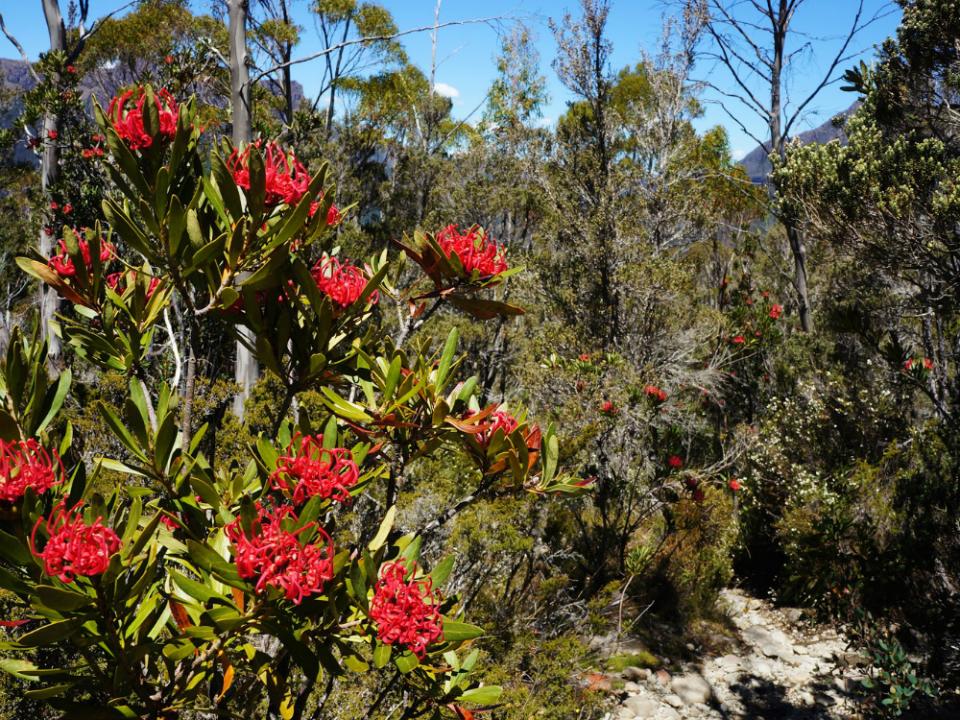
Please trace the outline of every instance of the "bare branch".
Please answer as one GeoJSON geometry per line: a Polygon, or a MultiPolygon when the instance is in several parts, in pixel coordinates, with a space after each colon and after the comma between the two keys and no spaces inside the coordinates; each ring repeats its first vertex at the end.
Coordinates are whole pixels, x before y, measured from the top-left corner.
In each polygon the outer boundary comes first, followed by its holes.
{"type": "Polygon", "coordinates": [[[0,30],[18,51],[26,64],[31,75],[38,84],[41,80],[39,76],[34,69],[32,64],[23,47],[16,38],[8,30],[5,24],[2,13],[0,16],[0,30]]]}
{"type": "Polygon", "coordinates": [[[280,63],[258,73],[250,82],[257,82],[269,74],[293,65],[305,63],[333,53],[343,48],[355,45],[392,40],[407,35],[432,31],[436,28],[441,28],[474,24],[483,24],[492,25],[505,19],[505,16],[491,16],[491,17],[452,21],[409,29],[386,35],[370,36],[344,41],[307,56],[280,63]]]}
{"type": "Polygon", "coordinates": [[[855,36],[863,29],[860,25],[860,20],[863,10],[863,0],[859,0],[857,11],[850,29],[843,43],[818,84],[797,107],[785,123],[783,134],[785,138],[789,136],[792,127],[806,106],[819,94],[821,90],[829,84],[838,65],[844,59],[847,49],[855,36]]]}

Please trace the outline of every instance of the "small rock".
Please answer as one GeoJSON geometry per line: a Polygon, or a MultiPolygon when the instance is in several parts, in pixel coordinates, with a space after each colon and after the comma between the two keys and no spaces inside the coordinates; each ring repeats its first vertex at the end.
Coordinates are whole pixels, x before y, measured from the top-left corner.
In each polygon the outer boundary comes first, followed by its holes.
{"type": "Polygon", "coordinates": [[[651,670],[634,666],[629,666],[623,669],[620,674],[625,680],[629,680],[637,682],[641,682],[649,679],[651,670]]]}
{"type": "Polygon", "coordinates": [[[617,714],[617,720],[636,720],[636,716],[629,708],[621,707],[617,714]]]}
{"type": "Polygon", "coordinates": [[[602,691],[607,692],[612,689],[612,684],[610,678],[601,673],[588,673],[585,677],[587,688],[592,691],[602,691]]]}
{"type": "Polygon", "coordinates": [[[632,681],[627,681],[624,685],[623,690],[629,693],[634,694],[643,693],[643,687],[637,683],[632,681]]]}
{"type": "Polygon", "coordinates": [[[696,649],[693,643],[687,643],[685,646],[688,651],[692,653],[696,651],[696,649]]]}
{"type": "Polygon", "coordinates": [[[803,610],[798,608],[782,608],[781,611],[786,620],[791,623],[797,623],[803,618],[803,610]]]}
{"type": "Polygon", "coordinates": [[[729,673],[737,671],[740,667],[741,662],[739,656],[728,654],[715,659],[714,663],[719,669],[729,673]]]}
{"type": "Polygon", "coordinates": [[[665,670],[661,669],[656,672],[655,678],[661,686],[669,686],[671,679],[670,673],[665,670]]]}
{"type": "Polygon", "coordinates": [[[632,696],[623,701],[622,707],[632,713],[637,718],[645,719],[654,717],[658,707],[658,703],[651,698],[643,696],[632,696]]]}
{"type": "Polygon", "coordinates": [[[671,684],[671,688],[676,695],[686,704],[692,704],[707,703],[712,695],[712,690],[709,684],[703,677],[695,673],[691,673],[674,678],[671,684]]]}
{"type": "Polygon", "coordinates": [[[665,695],[662,699],[666,704],[674,708],[679,708],[683,706],[684,702],[678,695],[671,693],[672,694],[665,695]]]}
{"type": "Polygon", "coordinates": [[[862,654],[857,652],[848,652],[837,653],[836,657],[837,663],[849,667],[867,667],[870,663],[869,658],[862,654]]]}
{"type": "Polygon", "coordinates": [[[677,711],[670,707],[665,707],[661,706],[656,716],[657,720],[679,720],[681,717],[677,711]]]}
{"type": "Polygon", "coordinates": [[[798,694],[797,698],[800,704],[806,707],[811,707],[816,704],[816,699],[812,693],[807,691],[803,691],[798,694]]]}

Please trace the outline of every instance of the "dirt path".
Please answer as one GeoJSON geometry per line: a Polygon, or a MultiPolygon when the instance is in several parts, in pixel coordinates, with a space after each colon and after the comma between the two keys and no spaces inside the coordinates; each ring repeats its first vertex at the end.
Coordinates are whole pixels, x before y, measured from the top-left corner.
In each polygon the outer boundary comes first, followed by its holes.
{"type": "Polygon", "coordinates": [[[625,695],[617,710],[609,715],[610,720],[728,720],[733,719],[766,720],[826,720],[848,718],[853,714],[848,692],[860,679],[855,668],[838,674],[833,657],[848,657],[845,641],[832,628],[812,628],[801,622],[799,611],[777,609],[765,601],[751,597],[738,590],[725,590],[721,598],[722,607],[729,616],[739,638],[739,648],[729,654],[683,664],[678,672],[654,671],[629,666],[622,671],[625,695]]]}

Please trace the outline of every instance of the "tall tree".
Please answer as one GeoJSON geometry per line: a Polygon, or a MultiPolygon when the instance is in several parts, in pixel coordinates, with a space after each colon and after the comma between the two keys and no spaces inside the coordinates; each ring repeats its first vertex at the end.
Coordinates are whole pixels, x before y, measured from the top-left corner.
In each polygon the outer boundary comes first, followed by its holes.
{"type": "MultiPolygon", "coordinates": [[[[847,29],[828,56],[825,68],[802,98],[789,97],[790,79],[796,75],[800,61],[811,48],[811,41],[794,29],[797,13],[806,6],[806,0],[771,0],[765,3],[733,0],[690,0],[688,7],[708,18],[706,38],[711,42],[703,48],[703,55],[725,71],[728,82],[704,81],[718,97],[725,112],[749,135],[772,155],[782,159],[791,134],[822,90],[837,79],[844,63],[856,55],[851,49],[854,39],[868,26],[884,15],[886,3],[870,16],[865,15],[864,0],[858,0],[849,14],[850,19],[847,29]],[[743,111],[760,117],[769,133],[762,139],[748,130],[743,111]],[[729,101],[740,107],[730,108],[729,101]]],[[[813,329],[808,283],[807,251],[802,233],[793,223],[783,222],[794,264],[793,278],[800,322],[804,332],[813,329]]]]}
{"type": "MultiPolygon", "coordinates": [[[[250,81],[249,58],[247,44],[248,0],[228,0],[229,20],[229,48],[230,52],[232,141],[236,148],[252,142],[252,89],[250,81]]],[[[246,339],[237,341],[236,348],[235,380],[240,389],[234,399],[233,410],[235,415],[242,420],[244,416],[244,405],[257,378],[259,370],[256,358],[248,346],[253,344],[255,338],[249,329],[240,327],[239,331],[246,339]]],[[[187,382],[192,382],[191,376],[195,373],[195,359],[191,351],[187,382]]]]}
{"type": "MultiPolygon", "coordinates": [[[[560,80],[580,102],[579,109],[568,114],[568,119],[578,127],[569,126],[568,140],[578,143],[585,140],[587,152],[580,156],[585,165],[579,189],[591,220],[586,225],[591,235],[589,242],[597,251],[592,261],[596,266],[601,311],[598,318],[602,326],[601,336],[605,345],[615,342],[619,323],[620,299],[613,285],[613,247],[616,241],[616,229],[613,223],[611,181],[614,160],[611,146],[612,132],[609,114],[609,96],[613,81],[610,59],[612,44],[606,35],[610,8],[609,0],[581,0],[582,19],[575,19],[568,12],[559,23],[550,21],[558,48],[558,54],[553,66],[560,80]]],[[[558,133],[562,141],[563,128],[558,133]]]]}

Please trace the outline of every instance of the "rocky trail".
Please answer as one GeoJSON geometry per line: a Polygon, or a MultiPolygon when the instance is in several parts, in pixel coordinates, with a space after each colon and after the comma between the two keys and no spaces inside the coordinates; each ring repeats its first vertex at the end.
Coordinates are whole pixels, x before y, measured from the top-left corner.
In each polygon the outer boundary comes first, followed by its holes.
{"type": "MultiPolygon", "coordinates": [[[[800,610],[775,608],[769,602],[751,597],[739,590],[725,590],[721,598],[721,607],[730,619],[736,637],[734,646],[725,654],[672,665],[672,671],[626,666],[619,673],[619,677],[609,676],[611,692],[620,692],[620,705],[608,715],[608,720],[729,720],[733,719],[766,720],[825,720],[849,718],[854,714],[850,694],[862,676],[853,663],[840,662],[845,668],[839,671],[836,660],[857,660],[848,651],[844,639],[832,628],[814,626],[804,621],[800,610]]],[[[626,640],[617,646],[617,653],[631,653],[631,642],[626,640]]]]}

